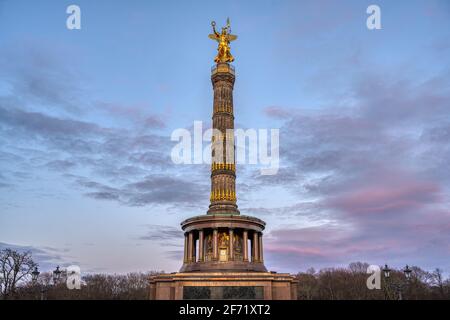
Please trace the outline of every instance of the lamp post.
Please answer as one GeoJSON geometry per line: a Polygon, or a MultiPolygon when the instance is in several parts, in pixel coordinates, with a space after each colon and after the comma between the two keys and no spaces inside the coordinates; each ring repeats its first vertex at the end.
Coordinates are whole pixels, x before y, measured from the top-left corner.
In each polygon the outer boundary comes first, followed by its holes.
{"type": "MultiPolygon", "coordinates": [[[[49,284],[47,285],[43,283],[39,284],[38,280],[39,278],[40,273],[37,266],[35,266],[35,267],[32,273],[31,272],[32,277],[32,281],[34,285],[39,285],[40,293],[40,300],[44,300],[44,295],[51,285],[49,284]]],[[[53,285],[57,285],[60,281],[62,272],[59,268],[59,266],[57,266],[52,275],[53,275],[52,280],[53,278],[53,285]]]]}
{"type": "Polygon", "coordinates": [[[55,270],[53,272],[53,284],[55,285],[59,283],[61,277],[61,273],[62,273],[59,268],[61,267],[57,266],[55,270]]]}
{"type": "Polygon", "coordinates": [[[34,285],[39,285],[40,299],[40,300],[44,300],[44,286],[43,284],[39,284],[38,281],[40,273],[37,266],[36,265],[32,273],[32,281],[34,285]]]}
{"type": "Polygon", "coordinates": [[[35,266],[33,272],[31,273],[32,275],[32,282],[35,284],[37,282],[40,272],[39,273],[38,268],[39,267],[35,266]]]}
{"type": "Polygon", "coordinates": [[[386,263],[385,266],[382,270],[383,271],[387,286],[391,289],[395,290],[397,292],[398,296],[398,300],[403,300],[403,293],[409,284],[411,276],[412,271],[407,264],[403,270],[402,270],[405,276],[406,281],[404,280],[398,280],[396,281],[392,280],[391,275],[391,270],[386,263]]]}

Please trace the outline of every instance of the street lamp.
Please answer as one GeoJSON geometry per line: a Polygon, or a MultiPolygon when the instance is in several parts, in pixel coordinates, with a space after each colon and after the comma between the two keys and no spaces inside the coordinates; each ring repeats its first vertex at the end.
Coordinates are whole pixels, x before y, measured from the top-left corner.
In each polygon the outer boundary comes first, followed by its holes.
{"type": "Polygon", "coordinates": [[[387,285],[398,293],[399,300],[403,300],[403,292],[408,284],[411,277],[412,270],[410,269],[408,265],[402,270],[405,276],[406,280],[406,281],[399,280],[395,282],[391,280],[390,275],[391,270],[386,263],[385,266],[382,270],[383,270],[387,285]]]}
{"type": "Polygon", "coordinates": [[[405,268],[403,271],[407,280],[409,281],[411,276],[412,271],[407,264],[405,268]]]}
{"type": "Polygon", "coordinates": [[[55,285],[58,284],[60,279],[61,275],[62,272],[60,270],[58,265],[55,270],[53,272],[53,282],[55,285]]]}
{"type": "Polygon", "coordinates": [[[39,267],[35,266],[33,272],[31,273],[32,277],[32,282],[35,283],[37,282],[40,272],[39,273],[38,268],[39,267]]]}
{"type": "Polygon", "coordinates": [[[383,270],[385,278],[389,278],[390,276],[391,269],[389,268],[387,264],[385,264],[385,268],[384,266],[383,270]]]}
{"type": "MultiPolygon", "coordinates": [[[[32,281],[34,285],[38,284],[38,280],[40,273],[37,266],[35,266],[33,271],[31,273],[32,277],[32,281]]],[[[45,291],[43,283],[42,285],[41,283],[39,287],[40,295],[40,300],[44,300],[44,295],[45,291]]]]}

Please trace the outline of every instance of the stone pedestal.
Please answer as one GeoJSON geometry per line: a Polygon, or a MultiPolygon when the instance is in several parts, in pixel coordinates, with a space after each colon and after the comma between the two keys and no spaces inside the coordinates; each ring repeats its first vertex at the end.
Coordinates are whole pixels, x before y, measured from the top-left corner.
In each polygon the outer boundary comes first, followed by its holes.
{"type": "Polygon", "coordinates": [[[189,272],[185,273],[181,272],[180,273],[166,274],[150,277],[150,299],[154,300],[211,299],[248,299],[271,300],[297,300],[297,281],[292,275],[269,272],[189,272]]]}

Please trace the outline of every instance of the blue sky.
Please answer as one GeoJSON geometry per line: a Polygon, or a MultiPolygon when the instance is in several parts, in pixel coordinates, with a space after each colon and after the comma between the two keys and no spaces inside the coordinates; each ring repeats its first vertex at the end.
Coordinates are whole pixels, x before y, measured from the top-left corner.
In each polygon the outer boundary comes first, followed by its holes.
{"type": "Polygon", "coordinates": [[[209,199],[208,165],[174,165],[170,159],[170,134],[176,128],[191,128],[195,119],[210,124],[212,101],[210,72],[217,45],[207,38],[212,19],[222,26],[229,15],[233,31],[239,38],[232,46],[237,76],[234,94],[236,126],[246,128],[280,128],[281,170],[277,176],[262,177],[253,165],[238,168],[238,204],[242,213],[257,216],[266,221],[265,264],[272,270],[295,272],[312,267],[342,266],[358,260],[376,264],[409,265],[450,270],[450,212],[449,207],[450,107],[449,30],[450,4],[446,1],[329,1],[190,1],[0,1],[0,246],[35,248],[42,265],[77,263],[86,271],[115,272],[157,270],[178,271],[183,243],[179,222],[188,217],[206,213],[209,199]],[[382,30],[366,29],[366,8],[372,3],[381,6],[382,30]],[[74,3],[81,7],[82,30],[66,29],[66,7],[74,3]]]}

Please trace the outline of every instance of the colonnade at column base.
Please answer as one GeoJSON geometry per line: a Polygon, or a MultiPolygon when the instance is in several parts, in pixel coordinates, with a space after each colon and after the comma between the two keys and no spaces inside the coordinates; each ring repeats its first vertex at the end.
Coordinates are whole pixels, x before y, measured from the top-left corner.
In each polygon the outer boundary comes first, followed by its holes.
{"type": "Polygon", "coordinates": [[[267,270],[264,265],[263,250],[263,231],[265,226],[265,222],[257,218],[243,215],[225,214],[208,214],[189,218],[181,223],[182,228],[185,232],[184,251],[184,259],[180,272],[190,272],[241,271],[266,272],[267,270]]]}

